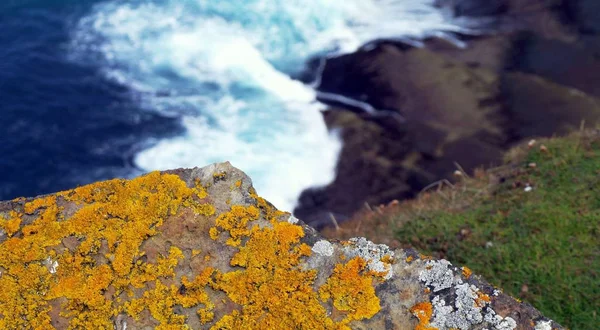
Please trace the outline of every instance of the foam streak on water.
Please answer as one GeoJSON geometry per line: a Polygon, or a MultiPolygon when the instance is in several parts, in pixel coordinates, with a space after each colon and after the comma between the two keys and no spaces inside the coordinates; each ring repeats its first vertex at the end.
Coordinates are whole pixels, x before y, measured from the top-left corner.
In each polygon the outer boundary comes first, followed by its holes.
{"type": "Polygon", "coordinates": [[[292,210],[301,191],[311,186],[325,185],[334,178],[334,170],[341,144],[336,136],[328,133],[319,111],[324,106],[315,101],[315,93],[312,88],[290,78],[290,74],[299,73],[308,57],[352,52],[362,45],[376,39],[405,38],[417,40],[426,36],[469,31],[469,22],[452,22],[433,6],[433,0],[159,0],[153,1],[108,1],[97,5],[89,15],[80,20],[73,34],[71,49],[73,59],[79,61],[99,61],[105,75],[126,85],[138,93],[141,107],[180,118],[188,133],[182,136],[157,142],[137,155],[135,163],[145,170],[200,166],[215,162],[228,160],[251,176],[259,193],[282,209],[292,210]]]}

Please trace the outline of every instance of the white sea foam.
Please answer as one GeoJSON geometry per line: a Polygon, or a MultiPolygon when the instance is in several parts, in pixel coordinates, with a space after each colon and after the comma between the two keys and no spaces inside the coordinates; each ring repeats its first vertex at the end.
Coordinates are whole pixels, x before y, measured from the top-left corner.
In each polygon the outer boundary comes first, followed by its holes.
{"type": "Polygon", "coordinates": [[[469,32],[471,22],[454,22],[433,6],[433,0],[184,0],[139,1],[108,1],[95,6],[92,12],[81,20],[73,34],[71,47],[73,58],[87,61],[97,54],[106,76],[128,86],[139,94],[140,107],[180,118],[187,131],[183,136],[159,141],[135,157],[136,164],[146,170],[199,166],[226,160],[245,171],[252,177],[259,193],[281,209],[292,210],[301,191],[312,186],[325,185],[332,180],[341,143],[335,135],[328,133],[319,111],[323,106],[315,101],[315,93],[311,88],[291,79],[289,75],[299,71],[310,56],[351,52],[367,42],[377,39],[411,38],[415,39],[452,32],[469,32]]]}

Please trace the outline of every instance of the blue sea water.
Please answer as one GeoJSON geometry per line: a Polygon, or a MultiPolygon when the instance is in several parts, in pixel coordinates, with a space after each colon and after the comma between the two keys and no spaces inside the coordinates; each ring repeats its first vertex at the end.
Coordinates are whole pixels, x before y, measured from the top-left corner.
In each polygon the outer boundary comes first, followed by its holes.
{"type": "Polygon", "coordinates": [[[200,166],[227,160],[251,176],[259,193],[281,208],[291,210],[300,192],[308,187],[324,185],[332,180],[341,143],[335,133],[327,131],[320,114],[325,105],[317,103],[313,87],[296,79],[305,69],[310,58],[333,56],[354,51],[370,41],[381,39],[417,40],[434,34],[451,38],[453,32],[472,32],[472,22],[457,20],[434,6],[434,0],[145,0],[120,1],[44,0],[3,0],[0,4],[0,160],[0,200],[48,193],[103,179],[134,176],[152,170],[200,166]]]}

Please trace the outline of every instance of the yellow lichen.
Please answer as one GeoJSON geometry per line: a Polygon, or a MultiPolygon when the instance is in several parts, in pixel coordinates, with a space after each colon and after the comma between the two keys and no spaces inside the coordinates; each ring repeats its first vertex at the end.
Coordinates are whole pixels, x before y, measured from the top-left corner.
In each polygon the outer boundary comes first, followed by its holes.
{"type": "Polygon", "coordinates": [[[184,203],[183,206],[189,207],[193,209],[196,215],[209,216],[214,214],[215,213],[215,209],[213,205],[209,204],[188,203],[184,203]]]}
{"type": "Polygon", "coordinates": [[[477,296],[478,296],[475,301],[475,305],[478,307],[483,307],[487,304],[491,302],[491,298],[486,294],[480,291],[477,291],[477,296]]]}
{"type": "MultiPolygon", "coordinates": [[[[139,261],[143,254],[140,250],[141,243],[158,232],[165,218],[176,214],[181,206],[188,206],[204,215],[214,214],[214,207],[204,205],[196,200],[207,196],[201,187],[188,188],[178,176],[156,172],[131,180],[111,180],[36,199],[24,204],[24,213],[37,216],[31,223],[20,228],[21,235],[8,238],[0,244],[0,267],[5,270],[0,278],[0,329],[33,328],[51,328],[49,315],[52,309],[59,308],[62,316],[68,319],[70,328],[96,329],[101,328],[113,328],[112,318],[120,313],[136,316],[146,308],[162,325],[181,324],[180,318],[173,316],[171,300],[176,303],[184,300],[189,304],[194,301],[207,307],[211,306],[206,299],[179,297],[175,286],[165,286],[160,279],[175,276],[174,269],[183,257],[182,251],[176,247],[171,247],[167,256],[159,256],[155,263],[139,261]],[[64,220],[56,198],[61,196],[64,203],[73,203],[81,205],[70,218],[64,220]],[[146,290],[144,300],[134,299],[126,302],[120,295],[123,291],[131,294],[131,288],[147,288],[153,284],[154,290],[146,290]],[[69,238],[77,243],[69,249],[61,245],[69,238]],[[101,249],[107,250],[102,258],[98,253],[101,249]],[[156,305],[157,297],[161,297],[161,307],[156,305]],[[48,266],[48,260],[54,265],[48,266]]],[[[21,224],[19,215],[12,212],[10,220],[0,222],[4,230],[11,235],[15,234],[21,224]]]]}
{"type": "Polygon", "coordinates": [[[417,304],[410,308],[410,311],[420,322],[416,325],[415,330],[431,330],[438,329],[430,325],[430,320],[432,316],[433,312],[432,304],[429,302],[422,302],[417,304]]]}
{"type": "Polygon", "coordinates": [[[464,266],[460,269],[462,270],[462,274],[465,278],[469,279],[472,274],[472,270],[465,266],[464,266]]]}
{"type": "Polygon", "coordinates": [[[224,172],[215,172],[213,175],[214,180],[222,180],[226,178],[226,174],[228,173],[224,172]]]}
{"type": "Polygon", "coordinates": [[[12,210],[9,213],[9,217],[8,219],[0,218],[0,229],[3,229],[6,233],[8,237],[12,237],[19,229],[22,221],[21,217],[16,211],[12,210]]]}
{"type": "Polygon", "coordinates": [[[209,236],[212,238],[210,239],[216,240],[219,236],[219,232],[216,227],[211,227],[209,231],[209,236]]]}
{"type": "Polygon", "coordinates": [[[243,267],[243,270],[220,274],[215,284],[215,288],[224,291],[232,301],[240,305],[242,309],[225,316],[215,324],[214,329],[252,329],[263,328],[268,329],[301,328],[307,329],[322,328],[333,328],[333,321],[327,318],[325,309],[319,302],[311,287],[316,275],[316,271],[304,271],[299,268],[300,258],[306,255],[306,249],[302,249],[298,242],[304,234],[301,227],[283,222],[275,222],[272,229],[253,226],[247,242],[231,260],[231,265],[243,267]]]}
{"type": "Polygon", "coordinates": [[[317,270],[306,270],[299,267],[302,258],[311,255],[311,248],[299,241],[304,235],[303,227],[286,222],[279,222],[276,218],[286,213],[274,210],[266,201],[254,195],[264,216],[270,220],[271,227],[261,227],[254,225],[248,230],[249,221],[239,219],[255,213],[252,207],[236,208],[222,217],[228,221],[220,221],[220,228],[231,235],[230,229],[236,232],[236,238],[239,242],[243,236],[248,238],[231,260],[231,265],[243,268],[240,270],[222,274],[218,272],[213,287],[226,293],[231,300],[240,305],[241,309],[224,316],[215,324],[214,329],[282,329],[286,328],[305,329],[349,329],[347,324],[352,321],[371,317],[380,310],[379,302],[372,284],[374,275],[366,271],[366,261],[360,258],[355,258],[345,264],[337,265],[334,273],[320,291],[320,295],[312,289],[317,270]],[[344,319],[336,322],[328,316],[326,310],[320,301],[319,296],[322,301],[333,300],[334,307],[347,314],[344,319]],[[245,225],[246,230],[240,226],[241,222],[245,225]]]}
{"type": "Polygon", "coordinates": [[[346,317],[339,323],[346,324],[354,320],[359,320],[372,317],[380,310],[380,303],[379,299],[376,295],[372,283],[373,277],[364,275],[367,264],[365,260],[359,257],[355,257],[345,264],[337,264],[332,275],[327,281],[325,285],[321,287],[319,291],[322,300],[327,300],[332,299],[334,307],[338,310],[347,313],[346,317]]]}
{"type": "Polygon", "coordinates": [[[216,220],[216,226],[210,229],[210,235],[214,240],[218,235],[218,228],[226,229],[231,237],[225,243],[232,246],[239,246],[241,242],[241,238],[249,235],[250,231],[248,228],[248,222],[257,220],[259,216],[259,209],[253,206],[245,207],[235,205],[231,207],[231,211],[220,215],[216,220]]]}
{"type": "Polygon", "coordinates": [[[389,255],[386,255],[381,258],[381,260],[382,262],[387,264],[390,265],[394,263],[394,259],[393,257],[389,255]]]}
{"type": "Polygon", "coordinates": [[[185,276],[181,278],[182,286],[180,287],[172,284],[168,285],[159,280],[154,281],[154,289],[145,291],[142,298],[132,300],[126,306],[126,311],[136,319],[138,319],[141,312],[147,308],[154,319],[161,323],[156,329],[183,329],[186,321],[184,316],[173,313],[173,308],[176,304],[186,308],[202,305],[206,306],[197,311],[203,324],[212,321],[214,304],[210,300],[209,296],[204,289],[210,281],[210,277],[213,272],[213,268],[207,268],[192,281],[188,280],[185,276]]]}
{"type": "MultiPolygon", "coordinates": [[[[380,308],[373,281],[379,275],[366,270],[366,260],[358,258],[336,265],[332,275],[320,289],[315,291],[316,270],[307,269],[301,265],[303,259],[311,255],[311,247],[301,242],[305,232],[301,226],[278,220],[290,215],[277,209],[249,189],[257,205],[243,206],[235,205],[217,218],[207,234],[214,240],[222,239],[238,250],[229,261],[235,271],[225,272],[206,267],[189,278],[176,271],[187,256],[199,256],[199,250],[186,247],[186,254],[177,246],[164,247],[160,251],[144,249],[158,236],[165,221],[186,208],[198,216],[212,216],[216,209],[207,202],[208,193],[197,180],[195,187],[189,187],[176,175],[155,172],[133,180],[111,180],[36,199],[24,204],[23,213],[36,218],[23,226],[19,212],[9,213],[9,219],[0,219],[0,226],[9,236],[0,245],[0,288],[0,329],[28,328],[51,329],[51,315],[67,318],[69,328],[97,329],[114,327],[114,320],[119,315],[125,315],[137,320],[151,316],[157,329],[181,329],[186,327],[186,317],[175,312],[179,308],[194,308],[202,324],[214,322],[213,329],[280,329],[285,328],[308,329],[348,329],[351,321],[372,317],[380,308]],[[223,291],[231,302],[240,305],[237,309],[215,321],[214,306],[206,289],[223,291]],[[325,305],[331,303],[342,317],[338,320],[330,318],[325,305]],[[69,218],[63,216],[63,206],[74,203],[69,218]]],[[[225,172],[216,174],[215,179],[225,178],[225,172]]],[[[207,253],[203,261],[211,261],[207,253]]]]}

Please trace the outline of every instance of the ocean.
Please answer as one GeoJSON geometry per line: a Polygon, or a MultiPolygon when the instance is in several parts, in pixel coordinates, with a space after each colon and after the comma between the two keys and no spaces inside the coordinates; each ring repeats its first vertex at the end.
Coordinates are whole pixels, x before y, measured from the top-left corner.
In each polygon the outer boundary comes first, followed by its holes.
{"type": "Polygon", "coordinates": [[[433,0],[145,0],[120,1],[45,0],[3,0],[0,4],[0,185],[0,200],[49,193],[115,177],[129,178],[149,171],[208,165],[214,162],[228,161],[250,175],[258,192],[280,209],[292,210],[300,193],[306,188],[325,185],[333,179],[341,142],[336,133],[327,131],[320,112],[327,107],[315,100],[320,70],[309,67],[308,63],[348,53],[382,39],[399,40],[414,44],[429,36],[443,37],[459,43],[453,33],[474,33],[473,22],[454,18],[447,10],[436,8],[433,0]]]}

